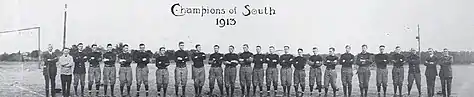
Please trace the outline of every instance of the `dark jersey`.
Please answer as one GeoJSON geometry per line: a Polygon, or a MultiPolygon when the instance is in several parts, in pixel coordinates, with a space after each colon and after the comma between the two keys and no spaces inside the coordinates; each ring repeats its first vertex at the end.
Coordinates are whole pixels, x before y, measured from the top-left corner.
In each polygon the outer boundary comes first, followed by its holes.
{"type": "Polygon", "coordinates": [[[133,58],[133,57],[131,53],[129,52],[125,52],[118,55],[119,62],[121,67],[130,67],[131,62],[132,64],[133,58]],[[119,61],[122,60],[124,61],[119,61]]]}
{"type": "Polygon", "coordinates": [[[238,64],[238,62],[232,62],[230,61],[238,61],[239,57],[237,54],[233,53],[228,53],[224,55],[224,61],[230,62],[232,63],[228,64],[226,64],[226,68],[229,67],[236,67],[238,64]]]}
{"type": "Polygon", "coordinates": [[[284,54],[280,56],[280,64],[282,67],[283,68],[287,68],[291,67],[294,56],[290,54],[284,54]]]}
{"type": "Polygon", "coordinates": [[[55,69],[57,68],[56,63],[58,60],[58,56],[57,56],[52,52],[44,52],[42,55],[43,60],[45,64],[46,68],[51,69],[51,68],[55,69]]]}
{"type": "Polygon", "coordinates": [[[375,55],[375,59],[374,60],[376,64],[377,68],[384,69],[386,69],[387,65],[388,63],[389,65],[390,60],[389,62],[389,57],[388,55],[383,53],[378,53],[380,54],[375,55]]]}
{"type": "Polygon", "coordinates": [[[420,73],[420,68],[419,63],[420,65],[420,59],[418,55],[413,53],[411,54],[407,57],[408,65],[409,63],[409,68],[408,72],[411,73],[420,73]]]}
{"type": "Polygon", "coordinates": [[[396,53],[392,55],[392,61],[394,66],[397,67],[402,67],[404,63],[405,59],[405,58],[402,54],[396,53]]]}
{"type": "Polygon", "coordinates": [[[347,68],[352,68],[352,66],[354,63],[354,55],[350,53],[345,53],[341,55],[339,62],[342,66],[343,67],[347,67],[345,68],[349,67],[347,68]]]}
{"type": "Polygon", "coordinates": [[[88,56],[89,59],[88,60],[90,64],[90,67],[99,67],[99,62],[101,62],[102,58],[102,54],[99,52],[92,52],[88,54],[89,58],[88,56]]]}
{"type": "Polygon", "coordinates": [[[302,56],[299,56],[295,57],[293,61],[294,61],[294,65],[293,65],[296,71],[297,70],[303,70],[305,65],[306,65],[306,61],[308,61],[302,56]]]}
{"type": "Polygon", "coordinates": [[[189,61],[188,54],[186,51],[182,50],[178,50],[175,52],[175,56],[176,56],[175,60],[177,67],[186,67],[186,62],[189,61]]]}
{"type": "Polygon", "coordinates": [[[224,59],[224,55],[220,53],[214,53],[212,54],[211,54],[209,59],[208,59],[210,63],[211,61],[211,67],[221,67],[222,63],[224,59]]]}
{"type": "Polygon", "coordinates": [[[169,67],[170,61],[168,57],[168,56],[161,55],[157,55],[155,58],[156,62],[155,61],[155,66],[159,69],[166,69],[167,67],[168,65],[169,67]]]}
{"type": "Polygon", "coordinates": [[[428,76],[437,76],[437,69],[436,65],[439,59],[434,55],[430,55],[425,59],[425,63],[424,64],[426,67],[425,75],[428,76]]]}
{"type": "Polygon", "coordinates": [[[150,64],[150,59],[152,55],[152,54],[149,53],[151,52],[143,51],[136,51],[134,54],[134,58],[135,56],[134,60],[136,64],[137,62],[137,67],[142,68],[146,67],[149,62],[150,64]]]}
{"type": "Polygon", "coordinates": [[[192,62],[193,60],[194,64],[193,66],[196,68],[200,68],[204,66],[204,65],[203,61],[207,58],[206,57],[205,53],[201,52],[198,52],[194,53],[192,57],[192,62]]]}
{"type": "Polygon", "coordinates": [[[275,54],[270,54],[266,55],[266,58],[267,68],[276,68],[279,61],[279,55],[275,54]]]}
{"type": "Polygon", "coordinates": [[[259,69],[263,68],[263,64],[265,61],[265,55],[261,54],[255,54],[254,57],[254,61],[253,59],[254,64],[254,68],[259,69]]]}
{"type": "Polygon", "coordinates": [[[105,67],[115,67],[116,58],[116,54],[112,52],[107,52],[103,54],[103,59],[108,59],[108,61],[104,61],[105,67]]]}
{"type": "Polygon", "coordinates": [[[311,67],[314,68],[319,68],[323,63],[323,57],[319,55],[312,55],[309,59],[309,61],[314,62],[314,64],[310,64],[311,67]]]}
{"type": "Polygon", "coordinates": [[[252,62],[252,61],[248,59],[252,57],[253,57],[253,53],[249,52],[244,52],[240,54],[239,55],[239,59],[243,59],[244,60],[239,63],[243,66],[250,66],[252,62]]]}
{"type": "Polygon", "coordinates": [[[85,73],[85,63],[87,60],[87,55],[86,53],[81,51],[76,51],[78,52],[74,52],[71,54],[73,58],[75,64],[74,65],[74,69],[73,73],[85,73]]]}
{"type": "Polygon", "coordinates": [[[337,62],[339,58],[337,56],[333,55],[330,55],[326,57],[326,60],[324,65],[325,65],[327,70],[334,70],[336,66],[338,63],[337,62]]]}
{"type": "Polygon", "coordinates": [[[362,67],[364,66],[367,67],[371,64],[372,64],[372,60],[370,58],[372,54],[367,52],[365,53],[359,53],[356,58],[356,64],[362,67]]]}

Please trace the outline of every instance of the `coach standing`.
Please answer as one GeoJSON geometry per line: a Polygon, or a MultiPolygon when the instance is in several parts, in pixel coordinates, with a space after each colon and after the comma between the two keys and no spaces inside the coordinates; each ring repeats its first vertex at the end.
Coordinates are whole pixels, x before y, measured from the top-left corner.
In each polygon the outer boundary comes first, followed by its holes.
{"type": "Polygon", "coordinates": [[[169,60],[168,56],[165,55],[166,50],[165,47],[160,47],[159,51],[155,58],[156,58],[155,67],[156,65],[157,69],[155,73],[156,77],[156,81],[158,94],[159,96],[161,94],[161,90],[163,87],[163,91],[162,93],[165,97],[166,95],[169,79],[169,72],[167,68],[170,64],[170,60],[169,60]]]}
{"type": "Polygon", "coordinates": [[[416,83],[416,85],[419,95],[421,95],[421,77],[419,63],[420,65],[420,57],[416,54],[416,50],[413,48],[411,48],[411,52],[409,56],[407,57],[409,66],[408,75],[408,95],[410,95],[411,90],[414,80],[416,83]]]}
{"type": "Polygon", "coordinates": [[[317,47],[313,47],[313,55],[309,59],[310,70],[309,75],[309,83],[310,91],[312,94],[314,85],[316,82],[317,86],[316,88],[320,94],[322,87],[322,71],[320,67],[322,66],[323,57],[322,56],[318,54],[318,49],[317,47]]]}
{"type": "Polygon", "coordinates": [[[378,94],[380,94],[381,86],[383,89],[383,94],[386,95],[387,84],[388,80],[388,74],[387,65],[389,62],[389,57],[384,51],[385,47],[384,45],[380,45],[379,48],[380,53],[375,55],[375,60],[374,58],[376,65],[377,69],[376,72],[377,90],[378,94]]]}
{"type": "Polygon", "coordinates": [[[372,54],[367,52],[366,50],[368,49],[367,46],[368,45],[364,45],[366,44],[362,45],[362,52],[357,55],[356,59],[356,63],[359,67],[357,71],[359,82],[359,86],[362,97],[363,96],[367,97],[368,87],[369,89],[369,84],[371,73],[369,66],[373,63],[372,62],[371,58],[370,58],[372,54]]]}
{"type": "Polygon", "coordinates": [[[290,91],[292,83],[292,73],[293,71],[291,67],[294,56],[291,54],[289,54],[289,51],[290,47],[288,46],[284,46],[284,54],[280,56],[280,62],[281,68],[280,72],[281,84],[283,87],[284,92],[284,96],[290,96],[290,91]]]}
{"type": "Polygon", "coordinates": [[[86,72],[85,67],[85,63],[87,60],[87,55],[84,51],[83,53],[83,45],[84,44],[80,43],[76,46],[78,47],[78,51],[73,53],[72,56],[73,54],[74,63],[75,63],[73,72],[74,78],[73,87],[74,85],[74,92],[76,96],[80,96],[79,95],[77,91],[77,86],[80,82],[81,86],[81,93],[82,97],[84,95],[83,90],[84,92],[85,80],[85,76],[86,72]]]}
{"type": "Polygon", "coordinates": [[[43,53],[42,56],[44,63],[43,69],[43,73],[45,80],[45,84],[46,96],[48,97],[50,92],[52,97],[55,97],[55,84],[56,86],[55,80],[57,73],[57,68],[56,63],[58,60],[57,56],[53,53],[53,48],[52,44],[49,44],[48,47],[48,51],[43,53]]]}
{"type": "Polygon", "coordinates": [[[250,88],[252,81],[252,69],[251,64],[253,60],[253,53],[249,52],[248,48],[249,50],[248,44],[244,44],[243,47],[243,51],[240,55],[239,53],[239,63],[241,64],[240,66],[239,73],[239,77],[241,88],[242,95],[245,95],[250,96],[250,88]],[[248,94],[245,94],[246,93],[248,94]]]}
{"type": "Polygon", "coordinates": [[[209,71],[209,86],[210,90],[209,94],[212,95],[212,91],[213,91],[216,80],[222,97],[223,95],[224,97],[223,80],[223,70],[221,64],[222,66],[222,62],[224,59],[224,55],[220,53],[219,52],[219,45],[214,45],[214,53],[210,55],[210,58],[208,59],[209,64],[211,64],[211,67],[209,71]]]}
{"type": "Polygon", "coordinates": [[[110,85],[111,93],[112,96],[114,96],[114,87],[116,80],[116,71],[115,64],[117,55],[112,51],[112,44],[107,44],[106,48],[107,48],[106,54],[105,52],[103,55],[103,60],[105,65],[104,66],[103,72],[104,90],[104,95],[107,95],[107,90],[109,85],[110,85]]]}
{"type": "Polygon", "coordinates": [[[277,67],[279,60],[279,55],[275,53],[275,49],[274,46],[270,46],[269,49],[270,53],[266,56],[266,60],[267,66],[265,73],[266,73],[265,78],[266,76],[266,81],[267,91],[268,95],[266,96],[270,96],[270,88],[273,83],[274,92],[275,94],[277,93],[278,85],[278,71],[277,67]]]}
{"type": "Polygon", "coordinates": [[[119,62],[120,64],[119,74],[120,86],[120,90],[121,96],[126,96],[123,93],[123,89],[125,85],[127,88],[127,95],[130,95],[130,90],[132,83],[132,71],[131,64],[133,60],[133,57],[129,49],[129,47],[126,43],[124,46],[123,44],[123,52],[118,55],[119,62]]]}
{"type": "Polygon", "coordinates": [[[234,49],[234,46],[230,45],[229,48],[229,53],[225,54],[224,57],[224,64],[226,65],[224,73],[224,79],[226,86],[226,95],[229,96],[233,97],[234,93],[235,86],[236,74],[237,70],[236,69],[237,64],[238,66],[238,62],[239,56],[237,54],[233,53],[234,49]],[[229,87],[230,89],[230,95],[229,92],[229,87]]]}
{"type": "Polygon", "coordinates": [[[450,97],[451,93],[451,88],[452,78],[452,68],[451,66],[453,62],[453,56],[449,55],[449,52],[447,48],[444,48],[443,50],[443,54],[441,58],[440,59],[440,67],[439,76],[441,79],[442,92],[444,97],[450,97]]]}
{"type": "Polygon", "coordinates": [[[426,78],[427,86],[428,97],[430,97],[434,96],[435,90],[434,91],[435,82],[437,74],[437,69],[436,65],[439,59],[436,57],[432,48],[428,48],[429,56],[425,59],[425,63],[424,64],[426,67],[425,74],[426,78]]]}
{"type": "Polygon", "coordinates": [[[395,52],[392,56],[393,67],[392,72],[392,77],[394,88],[394,92],[395,96],[397,93],[397,89],[398,89],[400,93],[399,96],[402,96],[402,92],[404,76],[404,70],[403,66],[405,57],[400,53],[400,47],[396,45],[395,52]]]}
{"type": "Polygon", "coordinates": [[[294,83],[295,91],[297,95],[298,97],[300,93],[303,95],[304,95],[305,86],[305,82],[306,74],[304,70],[305,64],[306,66],[307,61],[303,56],[303,49],[300,48],[296,51],[298,52],[298,56],[295,57],[294,61],[293,66],[295,69],[293,75],[294,73],[294,83]],[[298,91],[298,87],[301,86],[301,92],[298,91]]]}
{"type": "Polygon", "coordinates": [[[260,91],[259,93],[262,94],[263,90],[264,74],[263,64],[265,61],[265,55],[261,53],[261,46],[256,46],[256,51],[257,53],[253,56],[254,60],[253,59],[254,66],[252,75],[253,87],[253,95],[256,96],[255,94],[257,90],[257,86],[259,87],[260,91]]]}
{"type": "Polygon", "coordinates": [[[186,85],[187,81],[188,69],[186,67],[186,62],[189,61],[188,54],[184,49],[184,42],[179,42],[178,44],[179,48],[180,49],[175,52],[176,59],[175,60],[176,64],[175,73],[175,92],[177,97],[178,95],[179,86],[183,87],[182,88],[183,95],[185,95],[186,85]]]}
{"type": "Polygon", "coordinates": [[[88,74],[88,82],[89,94],[91,94],[92,87],[95,82],[96,92],[96,97],[99,93],[100,84],[101,72],[101,71],[99,63],[101,62],[102,58],[102,54],[98,49],[96,44],[92,44],[94,45],[91,45],[92,49],[92,52],[88,54],[88,61],[90,65],[89,67],[88,74]]]}
{"type": "Polygon", "coordinates": [[[354,60],[355,56],[354,55],[350,53],[351,47],[350,45],[346,45],[345,47],[346,51],[344,54],[342,54],[339,61],[342,66],[341,71],[341,80],[342,82],[344,95],[347,96],[347,95],[351,96],[352,88],[352,82],[353,72],[352,65],[354,64],[354,60]]]}
{"type": "Polygon", "coordinates": [[[198,52],[194,52],[192,57],[193,65],[192,73],[193,77],[192,78],[194,79],[195,95],[200,96],[201,96],[202,88],[203,84],[204,86],[205,78],[205,73],[204,62],[203,62],[206,58],[206,57],[205,53],[201,52],[201,46],[202,45],[199,44],[195,45],[195,47],[197,51],[198,52]]]}
{"type": "Polygon", "coordinates": [[[139,44],[139,51],[136,51],[134,54],[135,58],[134,59],[135,63],[137,63],[136,72],[137,90],[137,94],[135,95],[139,96],[139,92],[140,90],[141,84],[144,84],[146,93],[146,96],[148,96],[148,92],[149,88],[148,83],[148,78],[149,70],[147,64],[151,62],[150,61],[151,56],[150,52],[146,51],[145,50],[145,44],[139,44]]]}
{"type": "Polygon", "coordinates": [[[337,74],[335,68],[338,63],[339,58],[335,55],[335,48],[331,47],[330,49],[329,47],[329,54],[330,55],[326,56],[326,60],[324,66],[325,64],[326,68],[324,75],[324,86],[323,86],[325,89],[325,95],[327,95],[328,89],[330,84],[333,90],[333,96],[336,97],[336,91],[338,91],[336,83],[337,78],[337,74]]]}

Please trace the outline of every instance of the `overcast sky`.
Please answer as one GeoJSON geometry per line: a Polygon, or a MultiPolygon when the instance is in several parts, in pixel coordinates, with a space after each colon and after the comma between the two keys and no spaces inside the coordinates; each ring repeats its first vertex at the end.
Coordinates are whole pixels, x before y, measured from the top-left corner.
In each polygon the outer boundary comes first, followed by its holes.
{"type": "MultiPolygon", "coordinates": [[[[0,0],[0,31],[39,26],[41,27],[41,49],[45,51],[47,44],[53,44],[55,48],[62,47],[63,16],[64,4],[68,2],[67,45],[77,44],[79,41],[88,44],[96,43],[100,45],[122,42],[130,44],[132,48],[137,48],[139,43],[145,43],[148,49],[155,51],[161,46],[165,46],[169,49],[177,49],[177,42],[181,40],[186,42],[186,49],[192,49],[196,43],[202,44],[204,52],[212,52],[213,44],[221,44],[221,52],[227,52],[227,46],[231,44],[237,46],[237,51],[241,52],[241,44],[249,43],[253,52],[256,45],[262,45],[265,53],[269,45],[275,45],[278,49],[282,49],[283,45],[290,45],[293,53],[298,48],[303,48],[307,54],[313,46],[319,47],[321,52],[327,53],[329,47],[336,47],[336,52],[342,52],[345,44],[353,45],[353,52],[360,52],[361,44],[368,44],[370,52],[376,52],[378,45],[385,44],[390,52],[398,44],[404,50],[417,47],[416,38],[416,25],[421,24],[422,51],[430,47],[440,50],[446,47],[452,50],[474,50],[473,38],[474,34],[474,13],[473,0],[178,0],[50,0],[0,0]],[[230,8],[237,7],[238,15],[207,15],[203,17],[190,15],[182,17],[176,17],[172,15],[170,9],[173,4],[178,2],[183,6],[195,7],[208,6],[214,8],[230,8]],[[276,15],[270,16],[258,16],[244,17],[242,13],[246,4],[254,8],[262,8],[269,5],[276,10],[276,15]],[[234,26],[228,26],[221,29],[214,24],[217,17],[225,18],[234,17],[238,23],[234,26]],[[405,26],[412,28],[406,32],[405,26]]],[[[0,52],[30,51],[37,48],[37,36],[36,31],[26,31],[24,34],[12,33],[0,35],[0,52]]]]}

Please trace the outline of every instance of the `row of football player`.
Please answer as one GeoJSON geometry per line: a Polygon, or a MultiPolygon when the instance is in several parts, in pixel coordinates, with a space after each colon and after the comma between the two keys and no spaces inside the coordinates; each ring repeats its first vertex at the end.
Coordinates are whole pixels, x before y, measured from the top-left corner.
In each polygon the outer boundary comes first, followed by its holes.
{"type": "MultiPolygon", "coordinates": [[[[387,83],[387,72],[386,65],[390,62],[394,64],[393,72],[394,90],[395,94],[399,90],[401,94],[403,79],[403,65],[405,62],[409,63],[409,91],[415,79],[420,94],[420,82],[419,57],[415,54],[415,50],[406,58],[400,54],[400,47],[396,47],[395,53],[389,60],[389,55],[384,53],[385,46],[381,45],[379,48],[381,52],[372,59],[372,54],[366,52],[368,45],[362,45],[362,52],[355,56],[350,53],[351,46],[346,46],[346,52],[339,57],[334,55],[335,48],[329,48],[329,56],[322,58],[318,53],[317,47],[313,48],[313,55],[308,59],[303,58],[302,53],[304,49],[298,49],[298,54],[296,57],[288,53],[289,51],[289,46],[284,47],[285,54],[280,56],[274,53],[274,46],[269,46],[270,54],[266,55],[262,54],[260,45],[256,47],[257,54],[250,53],[248,49],[248,45],[243,45],[244,52],[238,55],[233,53],[234,47],[229,45],[229,53],[225,54],[220,54],[218,45],[213,46],[215,53],[211,54],[209,61],[211,68],[209,71],[209,86],[211,95],[216,79],[222,95],[224,95],[223,84],[224,79],[227,95],[233,95],[236,72],[235,67],[239,64],[241,65],[239,73],[242,90],[242,95],[250,95],[250,87],[253,82],[254,94],[258,86],[262,92],[263,80],[265,75],[266,77],[268,94],[272,82],[275,90],[277,89],[278,77],[277,63],[281,65],[280,75],[284,91],[284,95],[289,95],[293,75],[295,89],[297,92],[300,85],[303,91],[298,93],[303,93],[306,76],[303,69],[306,64],[310,64],[310,91],[313,92],[314,83],[317,83],[317,89],[321,92],[323,88],[327,94],[329,84],[331,84],[334,93],[338,90],[335,81],[337,78],[337,74],[334,69],[337,64],[342,64],[341,72],[344,94],[351,95],[352,87],[352,65],[357,64],[358,68],[357,72],[359,79],[361,95],[367,94],[370,72],[368,66],[374,62],[377,66],[377,89],[379,93],[382,86],[385,95],[387,83]],[[323,63],[326,67],[324,78],[324,87],[321,83],[321,79],[322,72],[320,68],[323,63]],[[222,75],[222,63],[226,64],[224,74],[224,78],[222,75]],[[267,63],[266,75],[264,74],[263,63],[267,63]],[[253,68],[250,66],[251,62],[255,64],[253,68]],[[295,69],[293,72],[291,65],[295,69]],[[247,89],[247,94],[244,93],[247,89]]],[[[111,52],[112,44],[107,45],[108,52],[101,54],[96,50],[96,45],[92,45],[94,52],[86,54],[82,52],[82,44],[78,44],[79,51],[74,53],[74,75],[80,76],[85,74],[85,69],[84,62],[88,61],[91,64],[89,68],[89,91],[92,90],[92,86],[95,81],[97,91],[100,79],[100,69],[98,63],[102,60],[106,64],[104,68],[104,77],[105,91],[107,91],[107,85],[110,85],[112,90],[115,83],[115,70],[106,68],[114,68],[115,60],[117,59],[115,54],[111,52]]],[[[117,56],[120,64],[120,88],[122,93],[124,86],[127,86],[128,94],[130,94],[131,74],[130,63],[134,60],[137,64],[137,90],[138,92],[142,83],[145,85],[145,90],[148,91],[148,68],[145,68],[151,57],[150,55],[145,53],[145,45],[140,43],[140,51],[133,56],[128,49],[128,45],[125,45],[124,52],[117,56]]],[[[440,70],[440,77],[442,77],[443,93],[449,95],[452,76],[450,66],[452,62],[452,57],[447,54],[447,49],[444,49],[446,54],[439,58],[434,55],[432,49],[429,49],[431,54],[424,64],[428,66],[425,74],[427,77],[428,95],[433,95],[433,87],[435,81],[430,79],[437,74],[436,65],[439,61],[442,68],[440,70]]],[[[186,61],[189,61],[188,55],[184,50],[184,42],[179,42],[179,50],[175,52],[176,58],[176,64],[175,77],[176,95],[178,95],[179,86],[182,86],[184,95],[187,76],[186,61]]],[[[192,69],[192,76],[195,82],[195,95],[201,95],[202,88],[204,80],[204,64],[203,62],[206,57],[204,53],[200,52],[202,46],[196,45],[197,52],[192,55],[193,66],[192,69]]],[[[158,56],[155,57],[157,69],[156,74],[158,90],[164,89],[165,94],[169,76],[167,68],[169,64],[169,59],[164,54],[166,48],[162,47],[158,56]]],[[[77,82],[85,83],[83,77],[75,77],[74,86],[77,95],[77,82]]]]}

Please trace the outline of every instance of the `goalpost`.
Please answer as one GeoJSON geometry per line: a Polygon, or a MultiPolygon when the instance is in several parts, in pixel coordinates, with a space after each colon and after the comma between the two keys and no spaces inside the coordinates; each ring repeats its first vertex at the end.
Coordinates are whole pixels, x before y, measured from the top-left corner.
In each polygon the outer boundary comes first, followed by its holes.
{"type": "Polygon", "coordinates": [[[21,33],[25,33],[25,31],[36,30],[37,34],[37,47],[38,53],[37,51],[38,55],[38,66],[37,64],[38,69],[41,69],[41,51],[42,53],[41,48],[41,39],[40,35],[41,37],[40,31],[41,33],[41,28],[39,27],[32,27],[28,28],[25,28],[13,30],[3,31],[0,32],[0,34],[9,33],[15,33],[13,32],[21,33]]]}

